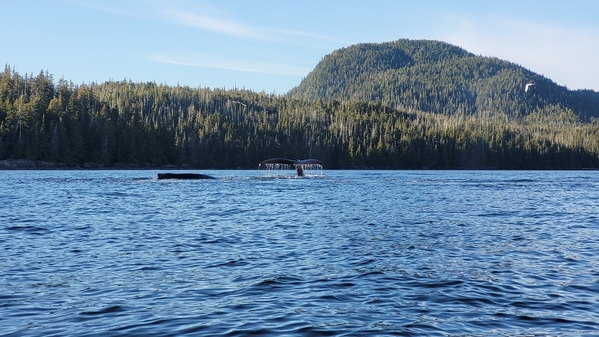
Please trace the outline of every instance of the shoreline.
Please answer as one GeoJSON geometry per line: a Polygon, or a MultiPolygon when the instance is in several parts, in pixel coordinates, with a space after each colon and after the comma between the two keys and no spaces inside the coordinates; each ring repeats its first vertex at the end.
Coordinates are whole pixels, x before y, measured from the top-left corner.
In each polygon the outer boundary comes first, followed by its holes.
{"type": "Polygon", "coordinates": [[[0,170],[157,170],[161,169],[170,170],[200,169],[187,164],[177,165],[156,165],[158,166],[148,165],[144,166],[137,164],[118,163],[111,166],[106,166],[100,163],[86,163],[79,165],[69,165],[65,163],[59,163],[43,161],[38,161],[23,159],[8,159],[0,161],[0,170]]]}
{"type": "MultiPolygon", "coordinates": [[[[108,166],[98,163],[86,163],[79,165],[69,165],[65,163],[59,163],[21,159],[9,159],[0,161],[0,171],[7,170],[253,170],[258,168],[246,168],[242,167],[230,168],[214,168],[196,167],[188,164],[176,165],[144,165],[125,163],[117,163],[112,166],[108,166]]],[[[467,170],[478,171],[577,171],[592,171],[599,170],[599,168],[537,168],[515,169],[502,169],[495,167],[476,168],[472,167],[446,168],[433,168],[429,167],[415,168],[392,168],[386,167],[382,168],[370,167],[341,167],[337,168],[326,168],[329,170],[393,170],[442,171],[463,171],[467,170]]]]}

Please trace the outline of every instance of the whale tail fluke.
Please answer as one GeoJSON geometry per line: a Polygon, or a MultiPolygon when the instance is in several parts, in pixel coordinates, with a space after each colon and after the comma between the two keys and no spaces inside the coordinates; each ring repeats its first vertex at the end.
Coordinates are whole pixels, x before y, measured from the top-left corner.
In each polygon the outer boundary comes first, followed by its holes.
{"type": "Polygon", "coordinates": [[[262,161],[259,165],[259,169],[295,169],[297,176],[304,176],[304,169],[322,169],[323,165],[322,161],[316,159],[294,160],[283,158],[273,158],[262,161]]]}

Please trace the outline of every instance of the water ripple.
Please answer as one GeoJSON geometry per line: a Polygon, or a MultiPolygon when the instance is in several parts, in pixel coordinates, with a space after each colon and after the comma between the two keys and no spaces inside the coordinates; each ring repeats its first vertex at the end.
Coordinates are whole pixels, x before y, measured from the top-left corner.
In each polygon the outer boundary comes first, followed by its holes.
{"type": "Polygon", "coordinates": [[[153,171],[3,171],[6,187],[0,200],[6,206],[0,209],[0,247],[4,258],[0,263],[0,332],[10,336],[67,335],[71,336],[290,335],[510,336],[525,335],[594,335],[599,333],[599,260],[598,218],[599,182],[596,172],[544,172],[335,171],[299,179],[283,175],[260,176],[251,171],[218,171],[206,173],[223,178],[213,181],[158,181],[153,171]]]}

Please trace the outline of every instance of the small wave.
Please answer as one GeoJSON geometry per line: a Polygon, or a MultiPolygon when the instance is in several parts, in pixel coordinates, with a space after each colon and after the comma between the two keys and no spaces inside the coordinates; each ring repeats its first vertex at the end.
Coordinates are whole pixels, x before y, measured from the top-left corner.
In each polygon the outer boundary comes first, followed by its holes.
{"type": "Polygon", "coordinates": [[[208,266],[208,268],[213,268],[228,267],[232,267],[245,266],[249,264],[249,262],[241,260],[231,260],[223,263],[219,263],[212,265],[208,266]]]}
{"type": "Polygon", "coordinates": [[[6,256],[0,263],[0,316],[6,321],[0,330],[11,335],[207,335],[482,335],[590,335],[599,331],[598,315],[599,271],[596,267],[598,218],[590,205],[599,198],[595,173],[582,180],[558,174],[479,172],[437,172],[429,173],[332,171],[326,179],[296,178],[292,175],[264,177],[245,171],[225,171],[214,175],[224,178],[201,187],[195,184],[156,185],[155,179],[137,180],[145,172],[117,172],[121,179],[109,178],[114,172],[51,172],[37,174],[67,177],[54,183],[36,181],[21,185],[0,197],[6,206],[0,214],[0,249],[6,256]],[[93,180],[71,180],[73,176],[94,176],[93,180]]]}
{"type": "Polygon", "coordinates": [[[121,306],[117,305],[114,305],[94,311],[87,311],[81,312],[81,315],[100,315],[125,311],[125,308],[121,306]]]}
{"type": "Polygon", "coordinates": [[[135,182],[139,182],[150,181],[157,180],[157,178],[152,178],[140,177],[138,178],[131,178],[131,181],[135,182]]]}
{"type": "Polygon", "coordinates": [[[258,289],[263,288],[271,289],[276,288],[281,288],[288,285],[299,285],[304,283],[304,279],[300,277],[290,276],[279,276],[275,277],[272,277],[259,280],[251,285],[250,288],[258,289]]]}
{"type": "Polygon", "coordinates": [[[41,235],[49,230],[46,228],[41,227],[32,225],[27,225],[21,226],[17,225],[13,225],[13,226],[6,227],[6,230],[13,231],[22,231],[31,234],[41,235]]]}
{"type": "Polygon", "coordinates": [[[415,183],[446,183],[447,181],[436,179],[416,179],[412,181],[415,183]]]}
{"type": "Polygon", "coordinates": [[[506,180],[503,182],[510,183],[532,183],[537,181],[533,179],[509,179],[511,180],[506,180]]]}

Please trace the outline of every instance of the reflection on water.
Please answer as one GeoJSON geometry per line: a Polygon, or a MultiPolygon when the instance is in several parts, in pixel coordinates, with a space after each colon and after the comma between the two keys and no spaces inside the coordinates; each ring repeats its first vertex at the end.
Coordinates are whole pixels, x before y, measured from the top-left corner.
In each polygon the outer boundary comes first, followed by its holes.
{"type": "Polygon", "coordinates": [[[402,171],[317,171],[297,179],[292,171],[204,171],[218,180],[160,181],[155,171],[0,171],[4,187],[0,199],[0,271],[0,330],[2,334],[19,336],[78,335],[303,335],[531,335],[596,334],[599,329],[599,244],[599,175],[596,171],[574,172],[402,171]]]}

